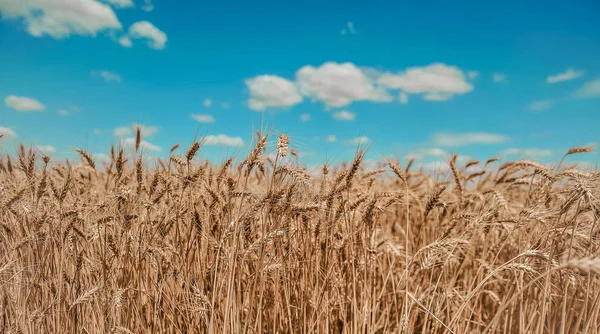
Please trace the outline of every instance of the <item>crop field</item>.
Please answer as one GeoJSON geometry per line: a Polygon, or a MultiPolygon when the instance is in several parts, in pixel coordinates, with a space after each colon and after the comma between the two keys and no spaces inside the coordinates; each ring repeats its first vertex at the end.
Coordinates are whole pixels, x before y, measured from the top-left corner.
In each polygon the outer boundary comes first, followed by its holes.
{"type": "MultiPolygon", "coordinates": [[[[412,166],[412,161],[382,161],[378,167],[365,168],[363,149],[358,149],[353,160],[311,171],[301,165],[285,134],[258,133],[246,157],[233,157],[218,165],[202,158],[202,139],[189,146],[173,146],[168,159],[149,158],[140,146],[142,133],[137,127],[135,148],[112,147],[109,162],[101,163],[85,150],[77,149],[80,161],[57,161],[23,145],[15,153],[0,157],[0,333],[600,333],[600,172],[579,169],[561,160],[547,166],[528,160],[506,161],[495,159],[463,162],[454,155],[448,162],[449,168],[433,173],[412,166]]],[[[564,156],[589,153],[590,147],[571,148],[564,156]]]]}

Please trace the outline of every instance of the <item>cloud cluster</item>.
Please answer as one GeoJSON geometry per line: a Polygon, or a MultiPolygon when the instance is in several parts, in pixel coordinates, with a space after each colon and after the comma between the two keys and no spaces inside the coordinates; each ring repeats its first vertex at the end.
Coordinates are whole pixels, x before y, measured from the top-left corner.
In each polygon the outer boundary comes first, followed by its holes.
{"type": "MultiPolygon", "coordinates": [[[[140,149],[142,150],[154,152],[159,152],[163,149],[160,147],[145,140],[140,141],[140,149]]],[[[134,137],[130,137],[122,140],[121,144],[122,143],[124,147],[130,149],[135,147],[135,139],[134,137]]]]}
{"type": "Polygon", "coordinates": [[[91,74],[92,77],[97,77],[101,78],[106,82],[121,82],[122,80],[121,76],[118,74],[114,72],[106,70],[101,70],[99,71],[92,71],[91,74]]]}
{"type": "Polygon", "coordinates": [[[46,110],[46,106],[36,100],[32,98],[12,95],[8,95],[4,101],[6,106],[16,111],[23,112],[38,112],[46,110]]]}
{"type": "MultiPolygon", "coordinates": [[[[110,5],[119,8],[133,7],[135,5],[132,0],[105,0],[108,4],[95,0],[0,0],[0,11],[4,20],[22,20],[29,34],[36,37],[50,36],[56,39],[62,39],[72,35],[89,36],[95,37],[102,32],[110,32],[121,31],[123,27],[116,14],[110,5]]],[[[159,50],[164,48],[167,41],[167,35],[148,21],[140,21],[131,25],[127,34],[118,39],[119,44],[125,47],[133,46],[132,39],[145,39],[149,47],[159,50]]],[[[153,8],[151,1],[146,0],[142,9],[149,11],[153,8]]]]}
{"type": "Polygon", "coordinates": [[[244,142],[241,137],[232,137],[222,134],[217,135],[207,135],[203,140],[204,145],[225,146],[231,146],[236,147],[243,146],[244,142]]]}
{"type": "Polygon", "coordinates": [[[348,105],[355,101],[390,102],[392,98],[383,87],[376,85],[370,77],[362,70],[352,63],[342,63],[328,62],[318,67],[314,67],[309,65],[303,67],[296,72],[296,83],[301,94],[315,101],[323,101],[327,107],[340,107],[348,105]]]}
{"type": "Polygon", "coordinates": [[[0,136],[4,138],[13,138],[17,137],[17,135],[15,131],[9,128],[0,126],[0,136]]]}
{"type": "Polygon", "coordinates": [[[571,80],[578,78],[584,75],[585,73],[584,71],[580,71],[576,70],[573,68],[568,68],[565,72],[554,75],[549,75],[547,78],[546,82],[550,84],[571,80]]]}
{"type": "Polygon", "coordinates": [[[272,75],[263,75],[250,79],[246,80],[246,84],[251,96],[248,102],[248,105],[251,110],[262,111],[269,107],[288,108],[301,102],[302,98],[299,94],[293,82],[278,76],[272,75]]]}
{"type": "Polygon", "coordinates": [[[269,107],[289,108],[303,101],[303,96],[315,102],[322,102],[327,108],[336,107],[343,107],[357,101],[384,102],[390,102],[394,100],[390,92],[394,90],[399,91],[398,101],[403,104],[408,103],[410,94],[421,95],[424,100],[431,101],[445,101],[450,99],[454,96],[469,93],[474,89],[472,84],[467,81],[467,75],[459,68],[441,63],[435,63],[420,67],[412,67],[398,73],[382,72],[369,68],[361,68],[350,62],[343,63],[327,62],[319,66],[305,65],[296,72],[294,81],[273,75],[261,75],[245,81],[250,94],[248,105],[253,110],[262,111],[269,107]]]}
{"type": "Polygon", "coordinates": [[[135,39],[142,39],[146,41],[148,46],[151,48],[158,50],[164,49],[168,38],[166,34],[151,23],[147,21],[140,21],[131,25],[129,29],[129,37],[135,39]]]}
{"type": "Polygon", "coordinates": [[[105,0],[105,1],[118,8],[128,8],[136,6],[132,0],[105,0]]]}
{"type": "Polygon", "coordinates": [[[531,111],[541,111],[549,109],[553,107],[554,105],[554,101],[550,100],[542,100],[538,101],[535,101],[531,103],[527,106],[527,109],[531,111]]]}
{"type": "Polygon", "coordinates": [[[346,110],[342,110],[342,111],[335,112],[332,116],[335,120],[347,121],[351,121],[355,119],[356,118],[356,114],[346,110]]]}
{"type": "Polygon", "coordinates": [[[421,94],[424,100],[433,101],[443,101],[451,99],[455,95],[465,94],[473,90],[473,85],[467,82],[464,72],[458,68],[441,63],[435,63],[430,65],[422,67],[411,67],[402,72],[394,74],[387,73],[378,78],[378,82],[383,85],[391,89],[399,89],[408,94],[421,94]]]}
{"type": "Polygon", "coordinates": [[[354,144],[358,145],[362,144],[366,144],[370,142],[370,140],[368,137],[364,136],[360,136],[346,141],[345,143],[348,144],[354,144]]]}
{"type": "Polygon", "coordinates": [[[580,98],[586,99],[591,98],[599,98],[600,96],[600,79],[597,80],[589,81],[579,88],[575,93],[575,97],[580,98]]]}
{"type": "Polygon", "coordinates": [[[212,115],[208,114],[191,114],[191,116],[190,117],[200,123],[214,123],[215,121],[214,117],[212,115]]]}
{"type": "Polygon", "coordinates": [[[511,138],[506,136],[497,134],[480,132],[464,133],[455,133],[441,132],[433,134],[432,140],[435,145],[445,147],[454,147],[471,145],[476,144],[498,144],[506,142],[511,138]]]}
{"type": "Polygon", "coordinates": [[[121,29],[122,25],[111,7],[96,0],[80,0],[76,1],[68,0],[26,0],[12,1],[4,0],[0,2],[0,11],[5,19],[22,19],[26,26],[27,32],[33,36],[38,37],[46,35],[59,39],[67,37],[73,34],[78,35],[83,35],[96,36],[98,32],[108,29],[121,29]]]}
{"type": "Polygon", "coordinates": [[[530,148],[526,149],[520,148],[510,148],[500,152],[504,156],[520,156],[528,158],[534,158],[547,157],[552,155],[553,151],[548,149],[544,149],[530,148]]]}
{"type": "Polygon", "coordinates": [[[56,149],[54,146],[48,145],[37,145],[33,148],[36,149],[45,154],[51,154],[56,153],[56,149]]]}

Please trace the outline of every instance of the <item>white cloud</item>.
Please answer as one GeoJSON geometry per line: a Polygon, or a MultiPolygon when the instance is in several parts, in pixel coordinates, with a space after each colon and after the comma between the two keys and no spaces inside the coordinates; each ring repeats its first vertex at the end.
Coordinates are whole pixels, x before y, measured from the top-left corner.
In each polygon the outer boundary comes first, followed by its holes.
{"type": "Polygon", "coordinates": [[[91,73],[92,77],[100,77],[106,82],[121,82],[122,80],[121,76],[119,74],[106,70],[102,70],[100,71],[92,71],[91,73]]]}
{"type": "Polygon", "coordinates": [[[8,95],[4,101],[6,106],[17,111],[23,112],[42,111],[46,110],[46,107],[41,103],[33,98],[16,96],[14,95],[8,95]]]}
{"type": "Polygon", "coordinates": [[[541,100],[539,101],[535,101],[531,103],[527,106],[527,109],[531,111],[541,111],[549,109],[554,106],[554,101],[550,100],[541,100]]]}
{"type": "Polygon", "coordinates": [[[356,115],[355,114],[351,112],[346,110],[342,110],[342,111],[335,112],[332,116],[335,120],[350,121],[354,120],[356,117],[356,115]]]}
{"type": "Polygon", "coordinates": [[[59,39],[73,35],[96,36],[98,32],[109,29],[122,29],[121,24],[111,7],[96,0],[0,0],[0,9],[3,19],[23,19],[27,31],[31,36],[39,37],[46,35],[59,39]]]}
{"type": "Polygon", "coordinates": [[[15,138],[17,135],[15,131],[9,128],[4,127],[0,126],[0,135],[5,138],[15,138]]]}
{"type": "Polygon", "coordinates": [[[244,141],[239,137],[232,137],[222,134],[218,134],[220,135],[208,135],[203,139],[204,145],[226,146],[242,146],[244,145],[244,141]]]}
{"type": "Polygon", "coordinates": [[[105,153],[92,153],[92,157],[97,161],[95,162],[110,163],[111,161],[111,159],[109,155],[105,153]]]}
{"type": "Polygon", "coordinates": [[[58,114],[62,116],[68,116],[69,114],[68,110],[62,109],[58,111],[58,114]]]}
{"type": "Polygon", "coordinates": [[[438,148],[430,148],[426,149],[422,149],[408,155],[407,157],[410,159],[421,159],[427,157],[446,157],[449,155],[448,152],[442,149],[438,148]]]}
{"type": "Polygon", "coordinates": [[[533,158],[538,157],[547,157],[552,155],[553,151],[552,150],[531,148],[527,149],[513,148],[509,148],[501,152],[501,154],[505,156],[512,155],[527,157],[533,158]]]}
{"type": "Polygon", "coordinates": [[[566,81],[578,78],[584,75],[585,73],[584,71],[580,71],[576,70],[573,68],[568,68],[565,72],[554,75],[549,75],[546,80],[547,83],[552,84],[564,81],[566,81]]]}
{"type": "Polygon", "coordinates": [[[123,8],[134,7],[135,5],[132,0],[104,0],[107,2],[118,8],[123,8]]]}
{"type": "Polygon", "coordinates": [[[353,22],[347,22],[346,27],[342,29],[341,33],[342,35],[346,35],[347,33],[351,34],[355,34],[356,32],[353,22]]]}
{"type": "Polygon", "coordinates": [[[143,10],[147,12],[151,12],[154,8],[154,5],[152,4],[152,0],[145,0],[144,3],[144,5],[142,7],[143,10]]]}
{"type": "Polygon", "coordinates": [[[215,122],[215,120],[213,116],[208,114],[191,114],[191,118],[199,122],[200,123],[211,123],[215,122]]]}
{"type": "Polygon", "coordinates": [[[337,137],[334,135],[329,135],[328,137],[327,135],[326,142],[331,143],[333,143],[337,141],[337,137]]]}
{"type": "Polygon", "coordinates": [[[408,94],[404,92],[401,92],[399,95],[399,102],[402,104],[407,104],[408,102],[408,94]]]}
{"type": "Polygon", "coordinates": [[[421,169],[422,167],[423,172],[430,174],[442,173],[446,173],[450,171],[450,168],[448,163],[444,161],[434,161],[428,163],[415,165],[417,166],[414,167],[421,169]]]}
{"type": "Polygon", "coordinates": [[[467,77],[472,80],[478,78],[480,73],[477,71],[468,71],[467,73],[467,77]]]}
{"type": "Polygon", "coordinates": [[[424,100],[437,101],[444,101],[450,99],[455,95],[461,95],[472,91],[473,87],[470,83],[466,81],[464,72],[457,67],[447,65],[443,63],[434,63],[427,66],[421,67],[414,67],[408,68],[404,71],[396,74],[386,73],[379,77],[378,82],[390,89],[399,89],[408,94],[423,94],[424,100]]]}
{"type": "Polygon", "coordinates": [[[360,136],[346,141],[347,144],[364,144],[369,143],[369,138],[365,136],[360,136]]]}
{"type": "Polygon", "coordinates": [[[128,48],[132,47],[133,44],[131,38],[128,36],[122,36],[118,41],[121,46],[128,48]]]}
{"type": "Polygon", "coordinates": [[[98,135],[102,134],[102,131],[99,129],[94,129],[93,132],[94,135],[98,135]]]}
{"type": "Polygon", "coordinates": [[[319,67],[315,67],[308,65],[303,67],[296,72],[296,80],[300,93],[313,100],[323,101],[329,107],[338,107],[345,106],[355,101],[391,102],[392,98],[383,87],[378,87],[365,72],[352,63],[346,63],[326,62],[319,67]]]}
{"type": "Polygon", "coordinates": [[[33,147],[45,154],[51,154],[56,153],[56,149],[54,146],[48,145],[37,145],[33,147]]]}
{"type": "Polygon", "coordinates": [[[299,94],[293,82],[278,76],[272,75],[260,75],[251,79],[247,79],[245,83],[249,90],[250,98],[248,101],[248,105],[250,109],[258,111],[263,111],[268,107],[272,107],[287,108],[295,105],[301,102],[302,98],[299,94]]]}
{"type": "Polygon", "coordinates": [[[578,89],[575,93],[575,97],[582,98],[596,98],[600,97],[600,79],[592,81],[590,81],[586,83],[578,89]]]}
{"type": "Polygon", "coordinates": [[[502,82],[506,81],[506,75],[501,73],[494,73],[493,76],[493,81],[496,82],[502,82]]]}
{"type": "Polygon", "coordinates": [[[309,114],[303,114],[300,116],[300,120],[304,122],[309,121],[311,119],[311,115],[309,114]]]}
{"type": "Polygon", "coordinates": [[[450,147],[451,146],[464,146],[474,144],[497,144],[505,142],[509,140],[507,136],[489,133],[475,132],[471,133],[435,133],[433,136],[433,143],[438,146],[450,147]]]}
{"type": "Polygon", "coordinates": [[[117,137],[126,137],[132,135],[133,133],[132,129],[128,127],[118,127],[113,130],[113,135],[117,137]]]}
{"type": "Polygon", "coordinates": [[[137,39],[146,39],[149,47],[157,50],[164,49],[168,38],[166,34],[151,23],[147,21],[140,21],[131,25],[129,29],[129,37],[137,39]]]}
{"type": "Polygon", "coordinates": [[[155,126],[147,126],[139,124],[135,124],[134,122],[133,126],[134,130],[137,126],[141,127],[141,133],[142,137],[151,137],[156,133],[159,131],[159,127],[155,126]]]}
{"type": "MultiPolygon", "coordinates": [[[[140,141],[140,149],[155,152],[159,152],[163,149],[160,147],[145,140],[140,141]]],[[[123,140],[122,143],[125,148],[134,148],[135,144],[136,138],[132,137],[130,137],[123,140]]]]}
{"type": "Polygon", "coordinates": [[[210,108],[212,106],[212,102],[211,99],[206,99],[203,101],[203,105],[208,108],[210,108]]]}

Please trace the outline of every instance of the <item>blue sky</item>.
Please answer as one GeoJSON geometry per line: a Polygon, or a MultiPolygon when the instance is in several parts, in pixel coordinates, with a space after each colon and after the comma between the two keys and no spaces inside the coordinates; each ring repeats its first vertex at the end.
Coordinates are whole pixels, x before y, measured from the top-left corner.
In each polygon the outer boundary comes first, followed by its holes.
{"type": "MultiPolygon", "coordinates": [[[[244,154],[255,130],[261,127],[290,135],[291,142],[308,165],[351,158],[358,144],[369,148],[369,159],[417,157],[422,165],[454,153],[481,159],[496,156],[533,159],[544,162],[556,161],[570,147],[600,143],[600,4],[593,0],[559,1],[448,2],[348,1],[222,1],[209,4],[195,1],[137,0],[0,0],[0,132],[4,132],[0,151],[11,152],[20,141],[58,158],[73,157],[73,148],[82,147],[93,153],[107,153],[111,143],[128,143],[134,123],[144,125],[146,155],[165,156],[175,142],[187,147],[196,134],[210,136],[201,154],[216,161],[230,154],[244,154]]],[[[598,154],[573,158],[595,164],[598,154]]]]}

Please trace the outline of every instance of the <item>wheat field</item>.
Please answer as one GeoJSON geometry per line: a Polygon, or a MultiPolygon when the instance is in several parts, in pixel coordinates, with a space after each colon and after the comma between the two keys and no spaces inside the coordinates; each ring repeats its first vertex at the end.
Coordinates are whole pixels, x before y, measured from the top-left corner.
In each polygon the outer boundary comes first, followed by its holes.
{"type": "MultiPolygon", "coordinates": [[[[90,153],[78,148],[81,161],[60,162],[22,145],[14,155],[0,158],[0,333],[600,333],[600,172],[579,170],[561,161],[551,166],[529,161],[469,161],[460,165],[456,156],[449,160],[448,172],[432,173],[412,167],[412,161],[382,161],[378,169],[364,169],[365,150],[358,149],[352,161],[311,171],[300,165],[284,134],[258,134],[247,156],[212,165],[202,158],[202,139],[188,147],[172,147],[169,160],[148,159],[140,148],[141,134],[138,127],[135,148],[112,147],[109,162],[102,166],[90,153]]],[[[564,155],[585,154],[592,149],[585,147],[571,149],[564,155]]]]}

